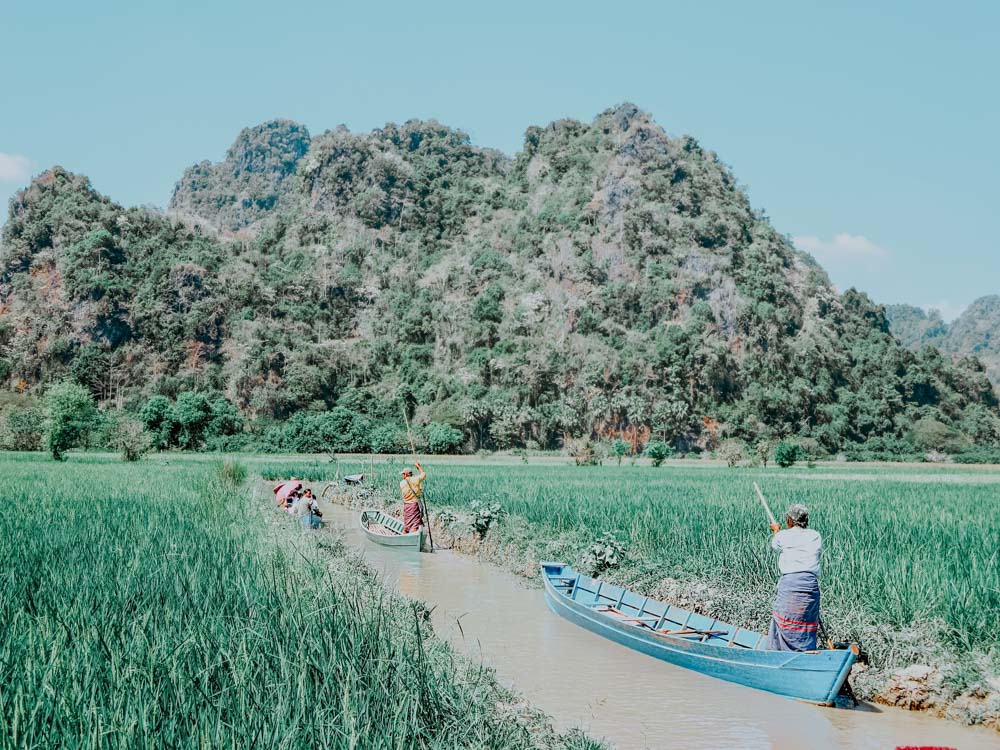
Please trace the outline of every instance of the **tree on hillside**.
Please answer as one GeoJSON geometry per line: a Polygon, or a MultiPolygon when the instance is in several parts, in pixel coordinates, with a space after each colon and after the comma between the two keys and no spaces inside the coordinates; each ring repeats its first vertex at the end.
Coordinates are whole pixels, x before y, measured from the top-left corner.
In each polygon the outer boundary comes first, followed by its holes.
{"type": "Polygon", "coordinates": [[[65,451],[80,444],[94,424],[97,417],[97,413],[93,399],[88,390],[77,383],[69,381],[62,381],[50,387],[44,398],[47,420],[47,447],[54,460],[63,460],[65,451]]]}
{"type": "Polygon", "coordinates": [[[432,422],[427,427],[427,447],[431,453],[442,454],[454,453],[458,451],[463,440],[463,436],[460,430],[454,428],[449,425],[432,422]]]}

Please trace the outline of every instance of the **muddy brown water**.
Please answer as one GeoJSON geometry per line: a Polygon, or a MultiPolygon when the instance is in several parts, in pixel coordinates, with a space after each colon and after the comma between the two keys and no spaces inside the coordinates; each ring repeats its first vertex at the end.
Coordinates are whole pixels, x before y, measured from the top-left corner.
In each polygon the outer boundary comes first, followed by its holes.
{"type": "Polygon", "coordinates": [[[873,706],[850,709],[821,708],[713,679],[633,651],[579,628],[550,612],[542,592],[500,568],[460,554],[440,550],[432,554],[380,546],[366,539],[358,527],[358,513],[339,506],[324,504],[324,513],[332,533],[342,533],[347,544],[362,551],[369,564],[383,574],[386,584],[431,606],[435,631],[470,656],[479,658],[495,669],[500,680],[550,716],[561,730],[577,726],[623,750],[654,748],[856,748],[878,750],[917,745],[938,745],[970,750],[1000,749],[1000,734],[988,729],[967,727],[918,713],[873,706]]]}

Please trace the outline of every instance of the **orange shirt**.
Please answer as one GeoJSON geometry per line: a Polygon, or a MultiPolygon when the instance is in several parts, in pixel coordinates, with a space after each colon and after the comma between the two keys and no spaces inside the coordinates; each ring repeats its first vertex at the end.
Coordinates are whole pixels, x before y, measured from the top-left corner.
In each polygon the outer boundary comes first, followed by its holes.
{"type": "Polygon", "coordinates": [[[416,503],[422,493],[422,485],[427,473],[421,470],[416,476],[406,477],[400,482],[400,487],[404,503],[416,503]]]}

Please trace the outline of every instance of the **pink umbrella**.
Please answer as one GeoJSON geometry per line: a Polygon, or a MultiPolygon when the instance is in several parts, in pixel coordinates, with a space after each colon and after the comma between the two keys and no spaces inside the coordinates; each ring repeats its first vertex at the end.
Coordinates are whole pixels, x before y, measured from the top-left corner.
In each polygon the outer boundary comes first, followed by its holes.
{"type": "Polygon", "coordinates": [[[277,485],[274,489],[275,498],[277,503],[284,503],[292,493],[302,487],[302,484],[299,480],[293,480],[277,485]]]}

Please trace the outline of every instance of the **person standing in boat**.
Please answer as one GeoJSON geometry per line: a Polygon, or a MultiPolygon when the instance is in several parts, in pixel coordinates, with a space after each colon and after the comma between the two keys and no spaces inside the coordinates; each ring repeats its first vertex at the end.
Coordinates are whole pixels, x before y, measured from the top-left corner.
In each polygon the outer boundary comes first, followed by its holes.
{"type": "Polygon", "coordinates": [[[426,478],[426,474],[422,468],[420,463],[416,461],[415,465],[419,473],[415,477],[413,470],[408,467],[403,469],[400,485],[403,500],[404,518],[404,534],[419,529],[423,524],[420,502],[420,497],[423,490],[423,483],[426,478]]]}
{"type": "Polygon", "coordinates": [[[809,510],[801,504],[793,504],[786,512],[786,529],[782,530],[777,522],[769,525],[773,533],[771,547],[779,553],[778,564],[780,575],[767,644],[767,650],[794,651],[807,651],[816,649],[820,615],[820,592],[818,580],[822,550],[822,540],[819,533],[809,528],[809,510]]]}

